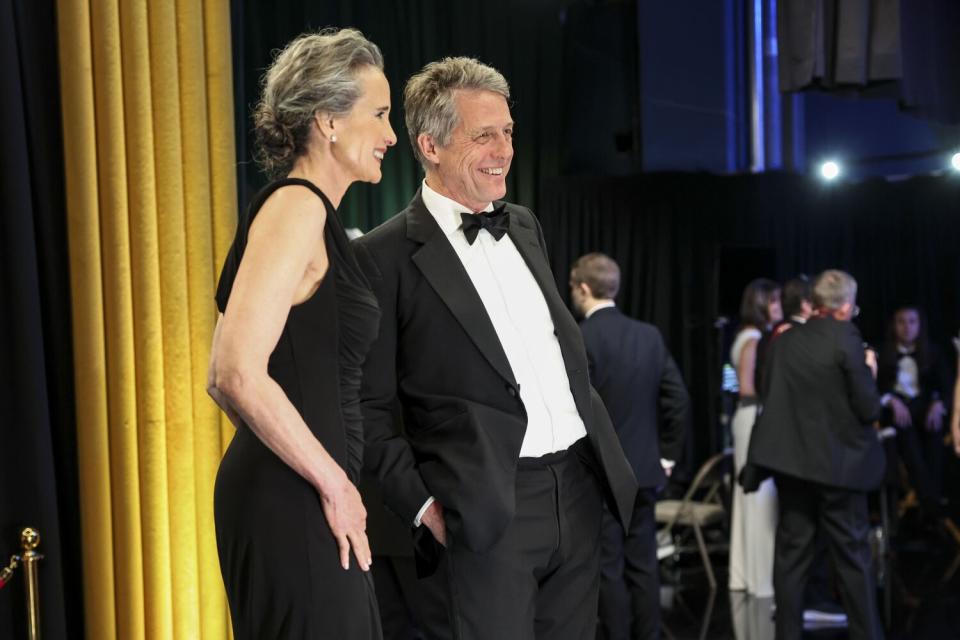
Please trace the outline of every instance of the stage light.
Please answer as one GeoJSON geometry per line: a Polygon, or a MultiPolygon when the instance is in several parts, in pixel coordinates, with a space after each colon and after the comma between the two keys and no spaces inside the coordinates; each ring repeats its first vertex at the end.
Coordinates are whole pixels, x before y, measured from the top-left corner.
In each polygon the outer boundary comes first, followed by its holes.
{"type": "Polygon", "coordinates": [[[838,177],[840,173],[840,166],[835,161],[827,161],[822,164],[820,169],[822,177],[827,180],[832,180],[838,177]]]}
{"type": "Polygon", "coordinates": [[[951,160],[951,164],[954,170],[960,171],[960,152],[953,154],[951,160]]]}

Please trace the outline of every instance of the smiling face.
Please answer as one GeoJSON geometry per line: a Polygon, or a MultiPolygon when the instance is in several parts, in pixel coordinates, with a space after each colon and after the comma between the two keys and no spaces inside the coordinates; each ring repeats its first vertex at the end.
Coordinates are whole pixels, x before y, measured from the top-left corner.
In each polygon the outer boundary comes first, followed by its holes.
{"type": "Polygon", "coordinates": [[[356,78],[361,91],[360,96],[349,113],[344,116],[333,118],[333,126],[329,131],[336,135],[336,142],[330,144],[331,154],[351,181],[356,180],[377,183],[381,180],[381,164],[387,149],[396,143],[396,136],[389,122],[390,102],[389,85],[383,73],[378,68],[370,66],[358,72],[356,78]]]}
{"type": "Polygon", "coordinates": [[[506,98],[495,92],[471,89],[455,91],[454,100],[460,118],[446,146],[440,147],[428,134],[421,134],[418,143],[429,164],[426,178],[427,184],[437,192],[475,211],[480,211],[493,201],[504,197],[506,193],[506,181],[513,155],[513,123],[506,98]]]}

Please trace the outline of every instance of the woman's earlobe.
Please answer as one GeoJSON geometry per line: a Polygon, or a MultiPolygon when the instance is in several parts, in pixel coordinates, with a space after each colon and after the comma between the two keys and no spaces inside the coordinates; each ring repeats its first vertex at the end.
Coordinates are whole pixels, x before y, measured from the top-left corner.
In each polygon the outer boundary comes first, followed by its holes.
{"type": "Polygon", "coordinates": [[[314,116],[314,122],[320,134],[332,143],[336,142],[336,136],[334,123],[334,119],[327,114],[317,113],[314,116]]]}

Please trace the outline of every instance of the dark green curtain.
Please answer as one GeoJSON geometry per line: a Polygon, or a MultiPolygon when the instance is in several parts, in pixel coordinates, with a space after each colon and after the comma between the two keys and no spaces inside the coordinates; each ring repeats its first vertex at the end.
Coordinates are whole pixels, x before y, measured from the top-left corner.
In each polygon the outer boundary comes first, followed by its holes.
{"type": "MultiPolygon", "coordinates": [[[[27,525],[41,533],[40,551],[44,557],[39,566],[42,634],[50,639],[83,636],[76,448],[75,444],[69,284],[56,37],[55,4],[50,0],[0,0],[0,167],[0,193],[4,207],[0,219],[0,467],[0,563],[5,567],[11,554],[19,551],[20,530],[27,525]]],[[[0,593],[0,638],[26,638],[25,596],[22,569],[0,593]]]]}
{"type": "Polygon", "coordinates": [[[301,1],[274,3],[240,0],[233,5],[233,25],[240,202],[245,204],[265,180],[251,160],[250,114],[259,94],[259,80],[271,59],[271,52],[302,32],[328,27],[357,27],[383,50],[393,105],[392,124],[400,139],[383,165],[383,179],[379,185],[354,184],[340,207],[346,223],[367,231],[406,206],[418,186],[423,174],[413,157],[403,124],[402,93],[405,81],[428,62],[447,56],[472,55],[500,70],[511,84],[513,117],[516,122],[515,157],[509,179],[507,199],[536,208],[541,177],[558,175],[562,118],[562,8],[567,3],[560,0],[494,0],[482,3],[451,2],[446,0],[360,0],[321,3],[301,1]]]}
{"type": "Polygon", "coordinates": [[[928,314],[930,335],[945,354],[953,354],[949,339],[960,326],[960,182],[955,176],[921,177],[899,182],[876,180],[855,184],[825,184],[809,177],[781,174],[730,176],[666,173],[624,178],[566,178],[545,182],[540,199],[540,218],[551,254],[551,265],[561,291],[567,292],[567,276],[572,260],[589,251],[604,251],[618,261],[622,270],[622,287],[618,302],[628,314],[659,326],[686,379],[694,404],[695,425],[687,462],[696,464],[717,449],[723,438],[717,427],[720,392],[720,370],[737,318],[732,318],[724,333],[715,328],[722,290],[732,287],[738,294],[751,278],[765,276],[782,281],[801,273],[813,274],[830,267],[846,269],[858,280],[861,315],[857,321],[866,340],[878,347],[894,308],[907,301],[921,304],[928,314]],[[771,254],[770,271],[742,272],[742,281],[721,283],[722,255],[732,247],[771,254]]]}

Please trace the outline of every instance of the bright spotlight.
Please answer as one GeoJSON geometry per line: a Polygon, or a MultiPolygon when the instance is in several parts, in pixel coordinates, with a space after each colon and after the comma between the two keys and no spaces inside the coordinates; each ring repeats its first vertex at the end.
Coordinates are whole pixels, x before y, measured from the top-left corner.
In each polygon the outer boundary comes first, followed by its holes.
{"type": "Polygon", "coordinates": [[[960,171],[960,152],[953,154],[951,160],[951,164],[954,170],[960,171]]]}
{"type": "Polygon", "coordinates": [[[826,161],[821,166],[821,174],[824,179],[828,180],[832,180],[839,176],[840,172],[840,167],[835,161],[826,161]]]}

